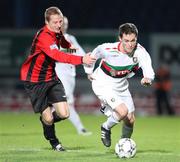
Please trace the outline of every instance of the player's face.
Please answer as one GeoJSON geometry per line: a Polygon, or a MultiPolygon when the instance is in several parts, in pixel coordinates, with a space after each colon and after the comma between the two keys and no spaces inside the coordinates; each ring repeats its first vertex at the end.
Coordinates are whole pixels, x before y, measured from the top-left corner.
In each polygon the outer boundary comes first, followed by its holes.
{"type": "Polygon", "coordinates": [[[63,24],[63,17],[61,15],[55,14],[57,15],[52,15],[51,14],[50,19],[47,23],[47,20],[46,22],[48,29],[56,33],[60,33],[62,24],[63,24]]]}
{"type": "Polygon", "coordinates": [[[121,39],[120,37],[120,41],[123,43],[121,43],[122,45],[123,51],[128,54],[131,54],[134,49],[136,46],[137,40],[137,36],[133,33],[131,34],[123,34],[121,39]]]}

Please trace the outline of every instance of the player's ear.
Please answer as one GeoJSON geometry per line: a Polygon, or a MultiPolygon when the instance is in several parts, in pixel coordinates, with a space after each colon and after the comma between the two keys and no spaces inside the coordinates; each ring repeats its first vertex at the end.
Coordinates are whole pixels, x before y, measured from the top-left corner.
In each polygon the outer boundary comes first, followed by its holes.
{"type": "Polygon", "coordinates": [[[45,22],[46,26],[48,23],[48,21],[46,19],[45,22]]]}

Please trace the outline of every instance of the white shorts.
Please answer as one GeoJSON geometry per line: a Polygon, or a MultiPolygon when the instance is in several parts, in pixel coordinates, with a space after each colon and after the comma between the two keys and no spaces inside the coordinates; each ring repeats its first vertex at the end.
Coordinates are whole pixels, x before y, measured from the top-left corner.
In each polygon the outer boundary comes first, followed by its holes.
{"type": "Polygon", "coordinates": [[[74,96],[75,82],[75,78],[74,76],[61,74],[61,76],[59,78],[61,81],[64,87],[67,98],[67,102],[70,104],[74,104],[74,96]]]}
{"type": "Polygon", "coordinates": [[[101,103],[109,106],[113,109],[114,109],[118,106],[123,103],[126,105],[128,109],[128,113],[134,112],[135,108],[132,98],[132,97],[128,89],[122,92],[119,92],[114,89],[110,86],[105,85],[101,84],[98,83],[100,82],[94,82],[93,80],[92,84],[92,88],[94,92],[101,101],[101,103]]]}

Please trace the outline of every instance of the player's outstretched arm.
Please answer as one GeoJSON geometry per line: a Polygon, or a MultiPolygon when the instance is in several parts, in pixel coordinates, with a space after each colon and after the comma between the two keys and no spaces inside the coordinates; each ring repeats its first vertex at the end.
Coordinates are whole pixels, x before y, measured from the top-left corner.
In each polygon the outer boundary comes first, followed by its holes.
{"type": "Polygon", "coordinates": [[[87,53],[87,54],[83,56],[82,61],[83,64],[92,65],[96,60],[97,59],[92,56],[91,57],[91,53],[87,53]]]}

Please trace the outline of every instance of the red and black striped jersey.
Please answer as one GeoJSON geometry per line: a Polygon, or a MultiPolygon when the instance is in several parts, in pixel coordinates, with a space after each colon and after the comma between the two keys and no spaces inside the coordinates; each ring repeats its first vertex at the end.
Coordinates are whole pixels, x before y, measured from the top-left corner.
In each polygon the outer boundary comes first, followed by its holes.
{"type": "Polygon", "coordinates": [[[55,62],[72,63],[70,64],[78,65],[82,63],[82,57],[80,56],[76,56],[72,55],[69,53],[65,53],[59,50],[60,46],[64,48],[68,48],[72,45],[64,38],[63,33],[57,34],[51,31],[46,27],[48,26],[44,26],[43,28],[39,30],[35,36],[31,47],[31,51],[28,57],[23,64],[21,68],[20,76],[21,80],[25,81],[34,82],[45,82],[58,79],[55,72],[55,62]]]}

